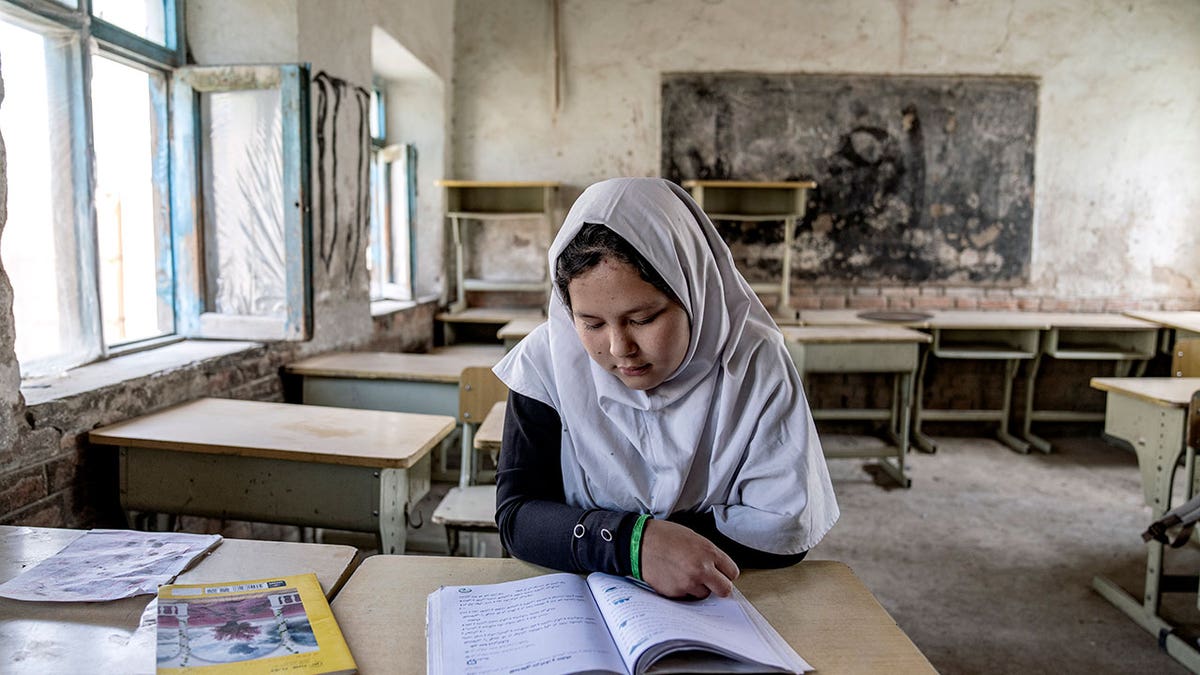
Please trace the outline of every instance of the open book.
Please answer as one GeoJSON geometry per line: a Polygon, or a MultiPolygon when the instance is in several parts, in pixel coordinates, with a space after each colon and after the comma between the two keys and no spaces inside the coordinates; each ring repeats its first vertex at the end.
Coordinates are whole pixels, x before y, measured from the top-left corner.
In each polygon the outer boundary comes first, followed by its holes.
{"type": "Polygon", "coordinates": [[[315,574],[309,574],[239,582],[169,585],[160,587],[157,602],[157,673],[285,673],[294,674],[355,673],[356,666],[315,574]]]}
{"type": "Polygon", "coordinates": [[[460,673],[471,675],[497,673],[573,673],[590,672],[628,674],[653,673],[802,673],[812,669],[736,589],[731,597],[689,601],[668,599],[629,579],[596,573],[584,578],[571,573],[557,573],[497,584],[443,587],[430,595],[427,604],[427,670],[429,674],[460,673]]]}

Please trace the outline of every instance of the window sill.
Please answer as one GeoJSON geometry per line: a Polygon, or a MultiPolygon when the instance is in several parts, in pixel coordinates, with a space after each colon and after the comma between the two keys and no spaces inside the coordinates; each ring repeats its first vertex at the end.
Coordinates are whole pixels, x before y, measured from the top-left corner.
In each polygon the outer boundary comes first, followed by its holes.
{"type": "Polygon", "coordinates": [[[385,299],[370,302],[370,310],[372,318],[378,318],[412,309],[420,305],[437,301],[438,295],[429,295],[406,301],[385,299]]]}
{"type": "Polygon", "coordinates": [[[60,376],[22,380],[21,388],[28,407],[64,399],[121,384],[127,381],[174,370],[205,361],[262,348],[262,344],[254,342],[187,340],[152,349],[128,354],[73,369],[60,376]]]}

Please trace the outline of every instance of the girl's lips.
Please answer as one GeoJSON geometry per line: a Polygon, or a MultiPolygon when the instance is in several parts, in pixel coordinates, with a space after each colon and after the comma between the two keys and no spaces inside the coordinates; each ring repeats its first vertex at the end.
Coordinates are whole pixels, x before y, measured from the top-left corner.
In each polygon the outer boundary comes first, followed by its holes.
{"type": "Polygon", "coordinates": [[[650,364],[646,364],[638,367],[618,367],[618,371],[623,375],[630,377],[644,374],[650,368],[650,364]]]}

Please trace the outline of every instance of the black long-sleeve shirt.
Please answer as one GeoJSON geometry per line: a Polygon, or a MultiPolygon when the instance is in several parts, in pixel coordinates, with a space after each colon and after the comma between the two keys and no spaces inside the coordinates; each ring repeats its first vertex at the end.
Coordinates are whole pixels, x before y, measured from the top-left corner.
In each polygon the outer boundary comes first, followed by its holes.
{"type": "MultiPolygon", "coordinates": [[[[497,471],[497,521],[503,546],[515,557],[550,568],[578,572],[598,571],[623,576],[631,575],[630,547],[634,525],[640,514],[574,507],[566,503],[560,459],[562,426],[560,417],[552,407],[515,392],[510,392],[504,426],[502,446],[497,471]]],[[[735,542],[718,531],[712,512],[676,512],[668,520],[682,524],[710,540],[729,555],[742,568],[769,568],[790,566],[802,560],[807,552],[783,555],[760,551],[735,542]]]]}

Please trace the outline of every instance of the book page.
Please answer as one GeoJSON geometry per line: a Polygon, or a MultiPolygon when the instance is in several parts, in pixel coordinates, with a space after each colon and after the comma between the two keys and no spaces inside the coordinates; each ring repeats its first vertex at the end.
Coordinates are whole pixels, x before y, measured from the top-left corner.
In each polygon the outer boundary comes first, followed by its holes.
{"type": "Polygon", "coordinates": [[[187,568],[193,560],[220,543],[222,536],[179,533],[96,529],[87,532],[69,544],[61,551],[0,586],[0,596],[26,601],[106,601],[139,595],[156,593],[160,585],[167,583],[187,568]]]}
{"type": "Polygon", "coordinates": [[[588,672],[624,673],[625,669],[583,578],[568,572],[497,584],[442,587],[428,598],[427,623],[429,673],[459,673],[477,675],[496,673],[549,674],[588,672]]]}
{"type": "Polygon", "coordinates": [[[592,592],[629,671],[635,673],[635,666],[645,669],[646,663],[671,650],[702,646],[731,658],[752,661],[780,672],[802,672],[811,668],[790,649],[782,654],[774,641],[765,640],[762,633],[763,624],[773,635],[778,636],[763,619],[761,625],[749,617],[735,588],[735,596],[721,598],[714,595],[702,600],[671,600],[628,579],[597,573],[587,577],[592,592]]]}

